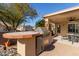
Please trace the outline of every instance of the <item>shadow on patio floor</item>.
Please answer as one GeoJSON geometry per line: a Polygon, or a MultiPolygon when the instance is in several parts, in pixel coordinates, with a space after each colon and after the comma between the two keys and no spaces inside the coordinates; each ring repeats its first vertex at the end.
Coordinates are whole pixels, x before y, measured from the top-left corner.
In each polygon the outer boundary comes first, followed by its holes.
{"type": "Polygon", "coordinates": [[[56,43],[57,40],[54,40],[51,44],[44,48],[46,49],[43,51],[50,51],[54,49],[55,48],[54,43],[56,43]]]}

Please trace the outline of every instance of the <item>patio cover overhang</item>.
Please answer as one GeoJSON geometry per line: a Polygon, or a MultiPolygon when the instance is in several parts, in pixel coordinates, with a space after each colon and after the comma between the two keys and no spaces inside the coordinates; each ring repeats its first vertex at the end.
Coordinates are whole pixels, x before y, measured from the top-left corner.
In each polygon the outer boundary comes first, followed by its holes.
{"type": "Polygon", "coordinates": [[[75,7],[66,9],[53,13],[49,14],[44,16],[44,18],[46,18],[50,21],[54,23],[55,23],[68,22],[70,17],[74,17],[77,18],[73,20],[79,20],[79,6],[75,7]]]}

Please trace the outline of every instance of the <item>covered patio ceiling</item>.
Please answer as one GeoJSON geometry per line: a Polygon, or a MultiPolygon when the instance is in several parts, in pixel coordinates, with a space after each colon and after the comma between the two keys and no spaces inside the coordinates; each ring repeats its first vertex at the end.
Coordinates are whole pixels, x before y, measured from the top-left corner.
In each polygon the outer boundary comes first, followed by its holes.
{"type": "Polygon", "coordinates": [[[79,20],[79,8],[72,10],[60,13],[51,15],[49,16],[44,17],[47,18],[52,22],[56,23],[67,22],[70,20],[70,17],[75,18],[74,20],[77,20],[75,21],[79,20]]]}

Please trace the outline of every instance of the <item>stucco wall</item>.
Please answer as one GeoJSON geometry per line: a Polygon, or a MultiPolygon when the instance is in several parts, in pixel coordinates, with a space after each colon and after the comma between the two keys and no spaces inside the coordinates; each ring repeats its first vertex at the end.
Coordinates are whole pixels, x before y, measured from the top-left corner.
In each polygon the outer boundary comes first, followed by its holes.
{"type": "Polygon", "coordinates": [[[35,52],[36,54],[35,49],[35,38],[33,37],[34,38],[26,39],[21,40],[23,39],[21,39],[17,40],[17,52],[22,56],[35,56],[35,52]]]}
{"type": "Polygon", "coordinates": [[[78,21],[74,21],[70,22],[64,22],[60,23],[61,29],[60,35],[62,36],[66,36],[68,33],[68,24],[71,23],[79,24],[78,21]]]}
{"type": "Polygon", "coordinates": [[[64,23],[60,23],[60,35],[63,36],[67,35],[68,31],[68,23],[66,22],[62,22],[64,23]]]}

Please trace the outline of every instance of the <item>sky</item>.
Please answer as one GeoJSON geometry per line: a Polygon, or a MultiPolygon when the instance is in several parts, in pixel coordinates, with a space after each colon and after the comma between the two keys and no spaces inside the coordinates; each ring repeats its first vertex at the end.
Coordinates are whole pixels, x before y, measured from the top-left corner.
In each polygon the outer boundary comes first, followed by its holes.
{"type": "Polygon", "coordinates": [[[30,3],[31,7],[35,9],[36,9],[36,10],[38,14],[38,16],[32,20],[29,20],[29,22],[25,24],[30,25],[34,26],[37,21],[43,18],[44,15],[48,14],[61,10],[72,7],[77,6],[79,6],[79,3],[30,3]]]}

